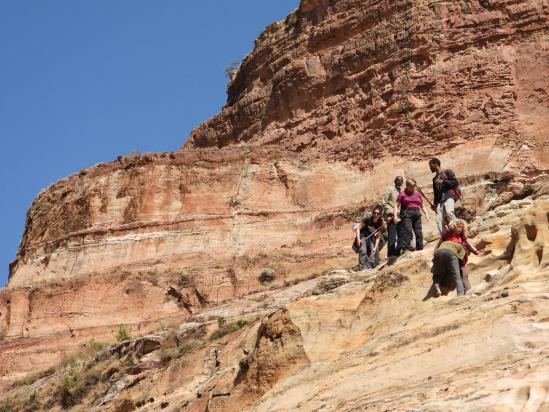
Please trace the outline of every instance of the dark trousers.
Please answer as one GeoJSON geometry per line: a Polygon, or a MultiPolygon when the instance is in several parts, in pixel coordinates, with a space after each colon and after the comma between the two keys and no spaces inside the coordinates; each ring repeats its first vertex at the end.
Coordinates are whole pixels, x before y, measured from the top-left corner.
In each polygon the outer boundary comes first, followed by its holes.
{"type": "Polygon", "coordinates": [[[400,212],[401,220],[401,243],[399,240],[400,248],[403,251],[410,249],[413,235],[415,235],[416,241],[416,250],[423,250],[423,240],[421,216],[421,209],[406,209],[400,212]]]}
{"type": "Polygon", "coordinates": [[[375,235],[366,240],[367,234],[363,236],[361,234],[361,239],[362,243],[360,247],[358,252],[359,256],[359,269],[368,269],[375,268],[379,263],[380,259],[379,252],[383,247],[384,243],[382,239],[380,239],[377,250],[376,248],[373,258],[370,258],[370,254],[372,253],[375,243],[375,235]]]}
{"type": "Polygon", "coordinates": [[[432,272],[433,276],[433,283],[447,290],[451,290],[456,289],[458,295],[464,295],[464,284],[461,275],[459,259],[456,254],[449,250],[445,249],[440,249],[435,252],[433,260],[432,272]]]}
{"type": "Polygon", "coordinates": [[[395,256],[400,256],[400,240],[401,232],[400,234],[401,228],[401,222],[395,224],[394,221],[388,217],[387,226],[387,234],[386,232],[388,250],[387,255],[388,257],[395,256]]]}

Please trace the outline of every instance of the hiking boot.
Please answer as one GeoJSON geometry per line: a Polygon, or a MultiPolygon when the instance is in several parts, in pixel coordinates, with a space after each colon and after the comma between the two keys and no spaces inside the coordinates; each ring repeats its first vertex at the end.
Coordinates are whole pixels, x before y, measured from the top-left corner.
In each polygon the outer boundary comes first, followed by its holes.
{"type": "Polygon", "coordinates": [[[436,282],[434,285],[434,293],[435,297],[439,298],[442,294],[441,290],[438,284],[436,282]]]}

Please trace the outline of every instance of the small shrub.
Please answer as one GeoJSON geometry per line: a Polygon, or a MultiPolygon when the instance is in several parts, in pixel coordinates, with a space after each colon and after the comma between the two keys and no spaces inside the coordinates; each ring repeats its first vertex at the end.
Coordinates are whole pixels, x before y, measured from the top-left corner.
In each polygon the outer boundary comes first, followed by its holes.
{"type": "Polygon", "coordinates": [[[121,325],[118,332],[117,339],[118,342],[124,342],[130,340],[130,336],[125,326],[123,325],[121,325]]]}
{"type": "Polygon", "coordinates": [[[92,339],[88,344],[89,349],[94,353],[96,352],[100,352],[105,349],[105,348],[107,345],[105,343],[96,341],[92,339]]]}
{"type": "Polygon", "coordinates": [[[12,398],[8,398],[0,402],[0,412],[15,412],[15,411],[20,409],[20,403],[16,400],[12,398]]]}
{"type": "Polygon", "coordinates": [[[229,334],[236,332],[248,324],[248,322],[244,320],[239,320],[233,323],[224,324],[215,331],[214,331],[210,337],[210,340],[217,340],[229,334]]]}
{"type": "Polygon", "coordinates": [[[226,319],[223,317],[219,317],[217,320],[218,324],[218,328],[222,328],[225,324],[226,323],[226,319]]]}
{"type": "Polygon", "coordinates": [[[186,272],[182,272],[180,275],[178,285],[182,288],[188,287],[192,286],[192,280],[191,276],[187,273],[186,272]]]}
{"type": "Polygon", "coordinates": [[[96,383],[100,381],[101,375],[101,371],[97,366],[84,371],[75,365],[69,371],[63,378],[58,386],[57,395],[60,399],[63,407],[68,408],[79,403],[80,401],[96,383]]]}
{"type": "Polygon", "coordinates": [[[29,374],[17,380],[13,383],[13,387],[26,386],[31,384],[35,382],[39,379],[39,375],[29,374]]]}
{"type": "Polygon", "coordinates": [[[234,61],[230,63],[225,67],[224,72],[225,76],[230,80],[232,80],[236,74],[240,65],[240,61],[234,61]]]}
{"type": "Polygon", "coordinates": [[[180,346],[178,351],[180,356],[182,356],[189,353],[193,351],[196,346],[195,344],[191,343],[185,343],[180,346]]]}
{"type": "Polygon", "coordinates": [[[285,31],[290,31],[296,28],[298,20],[297,11],[296,11],[287,16],[284,23],[285,25],[285,31]]]}
{"type": "Polygon", "coordinates": [[[162,348],[160,352],[160,360],[162,364],[166,365],[171,362],[171,361],[180,357],[181,356],[179,352],[176,348],[162,348]]]}
{"type": "Polygon", "coordinates": [[[258,279],[263,286],[264,286],[274,281],[276,276],[275,277],[275,273],[274,269],[270,268],[264,268],[261,273],[258,279]]]}

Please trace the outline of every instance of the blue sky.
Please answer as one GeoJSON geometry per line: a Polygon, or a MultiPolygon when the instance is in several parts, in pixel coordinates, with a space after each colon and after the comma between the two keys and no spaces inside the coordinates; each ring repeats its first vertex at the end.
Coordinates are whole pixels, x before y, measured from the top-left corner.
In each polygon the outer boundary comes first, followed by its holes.
{"type": "Polygon", "coordinates": [[[23,230],[26,211],[39,191],[59,179],[83,168],[137,150],[141,152],[170,151],[180,147],[193,127],[219,111],[226,99],[224,69],[229,63],[239,60],[252,49],[255,38],[271,22],[282,19],[298,6],[299,0],[203,0],[196,2],[181,0],[47,0],[0,0],[0,119],[1,187],[0,286],[7,282],[8,264],[14,258],[23,230]]]}

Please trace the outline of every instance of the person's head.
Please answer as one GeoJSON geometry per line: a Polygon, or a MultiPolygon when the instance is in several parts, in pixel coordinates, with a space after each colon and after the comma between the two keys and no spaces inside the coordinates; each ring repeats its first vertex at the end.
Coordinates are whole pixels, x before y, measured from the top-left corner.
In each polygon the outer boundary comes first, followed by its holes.
{"type": "Polygon", "coordinates": [[[380,220],[378,219],[381,218],[383,209],[384,208],[380,205],[375,205],[373,209],[372,210],[372,216],[374,221],[380,220]]]}
{"type": "Polygon", "coordinates": [[[404,180],[402,176],[396,176],[394,180],[395,187],[396,187],[399,191],[402,186],[404,181],[404,180]]]}
{"type": "Polygon", "coordinates": [[[458,235],[462,235],[466,237],[467,237],[467,224],[464,220],[460,219],[452,219],[448,224],[448,230],[452,233],[458,235]]]}
{"type": "Polygon", "coordinates": [[[441,163],[439,159],[435,157],[429,161],[429,163],[430,171],[433,173],[438,172],[441,167],[441,163]]]}
{"type": "Polygon", "coordinates": [[[416,183],[415,179],[409,178],[407,179],[406,180],[406,191],[410,193],[414,193],[416,188],[417,183],[416,183]]]}

